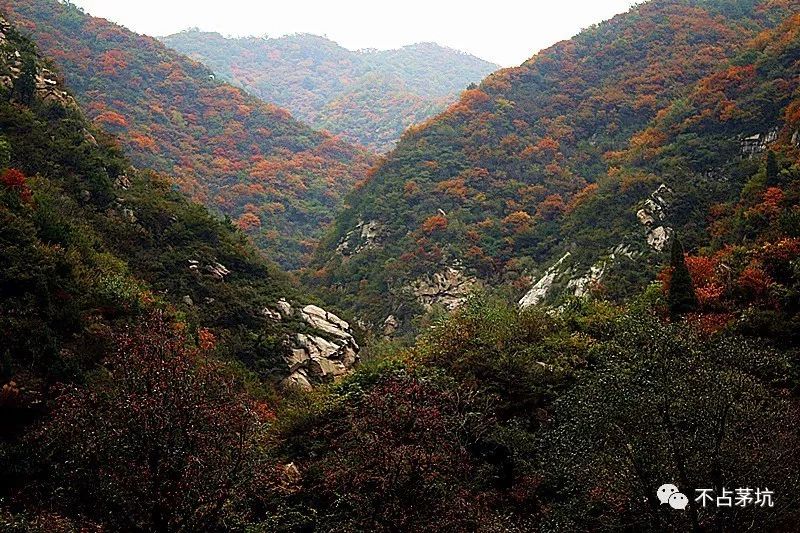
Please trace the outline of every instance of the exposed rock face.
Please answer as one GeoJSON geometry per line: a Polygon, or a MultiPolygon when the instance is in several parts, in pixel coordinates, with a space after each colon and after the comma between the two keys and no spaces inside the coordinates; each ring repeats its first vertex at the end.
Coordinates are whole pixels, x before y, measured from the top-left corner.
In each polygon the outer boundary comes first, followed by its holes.
{"type": "Polygon", "coordinates": [[[670,199],[673,191],[663,183],[646,199],[643,208],[637,212],[637,217],[642,225],[647,228],[646,238],[647,244],[657,252],[663,251],[672,233],[672,229],[661,224],[666,218],[666,211],[671,203],[670,199]]]}
{"type": "Polygon", "coordinates": [[[285,319],[291,317],[293,313],[293,309],[291,305],[287,300],[282,298],[277,303],[278,310],[280,315],[285,319]]]}
{"type": "Polygon", "coordinates": [[[411,283],[410,289],[426,310],[430,309],[435,305],[442,305],[448,310],[454,310],[464,303],[469,296],[479,285],[478,279],[467,275],[463,269],[448,267],[442,272],[420,278],[411,283]]]}
{"type": "Polygon", "coordinates": [[[204,268],[213,278],[219,281],[223,281],[227,275],[228,275],[232,272],[219,262],[215,262],[208,265],[204,268]]]}
{"type": "MultiPolygon", "coordinates": [[[[224,281],[225,277],[232,273],[231,271],[219,262],[214,261],[202,267],[202,271],[219,281],[224,281]]],[[[197,274],[199,274],[201,270],[201,264],[199,260],[193,259],[187,261],[189,270],[197,274]]]]}
{"type": "Polygon", "coordinates": [[[561,267],[564,262],[572,253],[566,252],[557,262],[547,269],[543,275],[523,297],[519,302],[519,306],[522,308],[530,307],[539,303],[544,299],[552,286],[556,278],[561,272],[561,267]]]}
{"type": "Polygon", "coordinates": [[[282,316],[280,312],[272,310],[266,307],[261,310],[261,315],[270,320],[275,322],[279,322],[282,320],[282,316]]]}
{"type": "Polygon", "coordinates": [[[308,305],[297,311],[284,298],[276,304],[277,310],[265,309],[261,314],[272,320],[284,320],[297,316],[320,333],[297,333],[294,337],[289,339],[291,350],[286,359],[290,374],[284,383],[307,389],[313,388],[315,384],[333,381],[349,373],[359,361],[359,347],[354,338],[349,324],[334,314],[314,305],[308,305]]]}
{"type": "Polygon", "coordinates": [[[344,256],[348,256],[355,255],[365,250],[373,247],[377,245],[382,231],[382,225],[377,221],[372,221],[367,222],[360,221],[353,230],[349,231],[342,239],[337,246],[337,252],[344,256]]]}
{"type": "MultiPolygon", "coordinates": [[[[35,73],[33,73],[35,82],[35,97],[44,101],[58,103],[67,107],[77,107],[76,101],[65,91],[61,87],[55,75],[49,70],[37,64],[35,73]]],[[[0,76],[0,85],[9,88],[13,87],[14,83],[22,74],[24,67],[20,50],[7,51],[2,60],[8,68],[8,75],[0,76]]],[[[4,17],[0,17],[0,45],[5,45],[9,43],[6,34],[13,28],[4,17]]]]}
{"type": "Polygon", "coordinates": [[[128,190],[131,186],[131,182],[129,178],[126,174],[122,174],[116,178],[115,182],[115,186],[123,190],[128,190]]]}
{"type": "Polygon", "coordinates": [[[655,250],[659,252],[664,250],[672,234],[672,229],[664,226],[659,226],[649,231],[647,235],[647,243],[655,250]]]}
{"type": "Polygon", "coordinates": [[[774,128],[767,132],[754,134],[741,140],[741,150],[743,155],[751,158],[756,155],[762,153],[767,149],[768,145],[776,141],[778,137],[779,130],[778,128],[774,128]]]}
{"type": "Polygon", "coordinates": [[[385,320],[383,324],[383,335],[386,337],[390,337],[394,335],[399,328],[400,323],[397,318],[393,315],[389,315],[385,320]]]}
{"type": "Polygon", "coordinates": [[[570,280],[566,288],[571,291],[574,296],[581,297],[588,295],[592,287],[602,279],[607,267],[607,262],[604,261],[599,264],[592,266],[588,272],[584,276],[570,280]]]}

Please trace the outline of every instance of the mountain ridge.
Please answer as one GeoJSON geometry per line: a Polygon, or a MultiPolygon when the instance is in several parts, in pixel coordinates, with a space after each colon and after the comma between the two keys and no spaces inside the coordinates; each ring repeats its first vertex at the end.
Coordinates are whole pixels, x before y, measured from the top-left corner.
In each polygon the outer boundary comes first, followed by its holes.
{"type": "Polygon", "coordinates": [[[325,37],[307,33],[293,34],[281,37],[243,37],[229,38],[215,32],[190,30],[160,38],[164,43],[208,65],[227,79],[268,101],[279,103],[312,125],[342,135],[350,141],[366,145],[379,152],[388,149],[405,128],[429,117],[445,107],[470,83],[478,81],[500,67],[470,54],[434,43],[417,43],[390,50],[365,49],[352,51],[325,37]]]}
{"type": "MultiPolygon", "coordinates": [[[[491,74],[481,85],[464,93],[460,101],[436,117],[407,131],[398,145],[348,199],[347,205],[321,246],[307,281],[331,288],[336,298],[348,301],[378,327],[388,315],[413,315],[425,308],[430,294],[452,301],[453,293],[467,297],[462,287],[484,285],[530,289],[566,251],[562,227],[584,198],[593,196],[599,181],[614,173],[613,153],[645,139],[637,136],[657,114],[691,86],[735,57],[760,30],[775,26],[798,7],[797,2],[739,2],[691,0],[676,2],[647,2],[537,54],[521,66],[491,74]],[[352,229],[371,224],[375,236],[365,244],[352,229]],[[393,295],[391,304],[377,295],[387,292],[393,295]]],[[[618,244],[600,230],[592,238],[609,254],[618,244]]],[[[601,252],[597,243],[578,247],[583,255],[601,252]]],[[[590,215],[583,221],[587,235],[595,225],[590,215]]],[[[624,219],[638,226],[634,212],[624,214],[624,219]]],[[[663,236],[652,236],[653,242],[663,247],[663,236]]],[[[651,269],[661,260],[653,256],[651,269]]],[[[594,260],[581,268],[594,267],[594,260]]]]}
{"type": "Polygon", "coordinates": [[[342,196],[364,176],[374,157],[363,148],[352,146],[331,135],[316,131],[292,118],[289,112],[216,80],[211,70],[169,49],[153,38],[141,36],[106,20],[91,17],[72,5],[50,0],[2,0],[0,7],[23,31],[30,32],[44,52],[58,64],[88,115],[111,133],[119,135],[127,151],[137,165],[170,174],[183,192],[219,213],[231,217],[274,259],[286,267],[297,268],[342,200],[342,196]]]}

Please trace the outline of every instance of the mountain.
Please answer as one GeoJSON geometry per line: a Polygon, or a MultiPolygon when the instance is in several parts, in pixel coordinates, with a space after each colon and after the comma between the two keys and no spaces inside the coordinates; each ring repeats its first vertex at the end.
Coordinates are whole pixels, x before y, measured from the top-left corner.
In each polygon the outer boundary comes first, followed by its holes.
{"type": "Polygon", "coordinates": [[[191,198],[235,220],[275,260],[286,267],[296,268],[339,206],[343,195],[362,179],[372,159],[364,150],[350,145],[331,135],[320,133],[294,120],[287,111],[262,101],[230,85],[215,80],[212,71],[167,48],[155,39],[137,35],[116,24],[86,15],[75,6],[53,0],[3,0],[0,7],[21,30],[32,35],[43,52],[54,60],[66,75],[66,82],[93,121],[119,137],[135,165],[171,174],[179,188],[191,198]]]}
{"type": "MultiPolygon", "coordinates": [[[[168,177],[130,164],[114,138],[88,120],[51,63],[17,30],[0,16],[0,421],[0,528],[4,531],[543,531],[796,531],[800,522],[800,432],[800,35],[800,18],[793,4],[782,2],[754,12],[787,17],[754,36],[740,28],[748,40],[674,95],[618,148],[603,155],[610,168],[553,220],[553,258],[523,303],[555,303],[519,306],[510,296],[531,284],[465,298],[466,290],[493,280],[465,279],[466,266],[454,264],[412,286],[422,302],[453,309],[415,322],[422,334],[405,344],[392,338],[403,325],[397,319],[384,321],[384,338],[371,338],[362,365],[349,323],[310,303],[314,298],[260,253],[240,229],[175,191],[168,177]]],[[[335,247],[342,258],[377,253],[386,242],[385,221],[361,221],[335,247]]],[[[424,227],[431,233],[454,228],[445,209],[424,227]]],[[[361,263],[368,303],[373,265],[361,263]]],[[[403,271],[390,259],[386,280],[403,271]]],[[[677,32],[683,25],[651,14],[677,32]]],[[[386,292],[389,306],[404,295],[386,292]]]]}
{"type": "MultiPolygon", "coordinates": [[[[168,177],[151,170],[134,168],[119,149],[114,138],[87,121],[78,103],[60,82],[55,65],[39,56],[33,44],[0,16],[0,92],[0,156],[2,191],[2,267],[0,271],[0,321],[3,333],[2,376],[21,383],[34,376],[69,380],[93,365],[108,333],[155,310],[165,310],[193,329],[204,329],[218,338],[218,355],[241,364],[268,382],[281,380],[305,365],[285,364],[294,342],[302,352],[304,342],[324,342],[314,335],[335,336],[325,347],[346,346],[358,352],[347,325],[332,314],[309,305],[314,299],[250,243],[240,228],[211,214],[201,205],[190,202],[174,189],[168,177]],[[291,307],[300,302],[302,310],[291,307]]],[[[335,367],[321,369],[323,379],[335,367]]],[[[347,349],[336,353],[340,360],[347,349]]]]}
{"type": "Polygon", "coordinates": [[[477,82],[500,67],[467,54],[431,43],[420,43],[393,50],[372,50],[350,51],[323,37],[307,34],[300,34],[277,38],[226,38],[217,33],[188,30],[161,39],[166,45],[203,63],[230,82],[268,101],[289,109],[293,114],[311,125],[340,135],[347,141],[364,145],[377,152],[385,152],[391,148],[405,129],[438,113],[451,103],[468,84],[477,82]]]}
{"type": "MultiPolygon", "coordinates": [[[[437,305],[453,309],[475,288],[509,286],[520,294],[529,291],[524,303],[529,304],[568,293],[585,294],[604,276],[620,278],[604,271],[602,258],[637,259],[619,280],[605,285],[611,296],[623,294],[647,282],[663,262],[670,227],[655,222],[664,203],[674,201],[657,188],[664,182],[649,173],[624,172],[617,161],[620,151],[648,143],[647,125],[675,104],[702,79],[723,68],[762,30],[775,26],[798,8],[797,2],[697,0],[655,1],[643,4],[544,51],[519,67],[497,72],[439,116],[406,132],[398,145],[350,197],[333,230],[323,242],[307,281],[330,289],[331,297],[352,307],[375,326],[408,318],[437,305]],[[627,227],[639,236],[631,243],[609,227],[627,227]],[[650,195],[653,206],[645,210],[642,225],[636,215],[650,195]],[[609,182],[619,187],[612,195],[599,195],[609,182]],[[587,205],[588,198],[604,199],[587,205]]],[[[721,180],[710,186],[684,177],[683,183],[694,184],[706,204],[725,200],[738,193],[735,183],[721,180]]],[[[703,239],[697,226],[706,215],[690,196],[676,205],[675,216],[696,224],[687,246],[697,247],[703,239]]]]}
{"type": "MultiPolygon", "coordinates": [[[[102,388],[118,379],[125,389],[107,390],[103,397],[120,399],[122,404],[109,407],[116,413],[136,405],[134,417],[119,421],[118,436],[137,428],[150,433],[135,442],[163,442],[177,416],[191,416],[189,434],[201,427],[210,433],[183,435],[169,445],[179,447],[196,438],[231,438],[211,448],[233,451],[244,427],[252,423],[252,413],[271,417],[265,399],[274,398],[281,382],[308,388],[347,373],[358,360],[358,347],[348,324],[332,313],[310,304],[315,300],[255,247],[239,228],[183,197],[163,174],[131,166],[114,138],[86,119],[77,101],[64,86],[54,64],[39,55],[34,44],[0,16],[0,336],[0,416],[4,421],[0,436],[0,497],[4,502],[22,486],[30,488],[51,474],[31,472],[26,449],[41,423],[49,422],[68,396],[92,383],[102,388]],[[167,425],[155,432],[154,425],[138,426],[135,419],[149,410],[167,425]],[[161,393],[157,401],[139,399],[161,393]]],[[[88,431],[76,449],[94,449],[96,433],[87,423],[64,426],[69,431],[88,431]]],[[[0,518],[3,530],[14,529],[6,520],[4,503],[0,518]]],[[[131,466],[132,455],[121,460],[131,466]]]]}

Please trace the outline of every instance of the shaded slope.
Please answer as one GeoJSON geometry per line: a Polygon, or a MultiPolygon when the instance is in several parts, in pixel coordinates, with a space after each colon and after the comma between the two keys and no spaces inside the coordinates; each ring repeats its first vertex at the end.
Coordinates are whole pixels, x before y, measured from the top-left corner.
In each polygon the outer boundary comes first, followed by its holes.
{"type": "Polygon", "coordinates": [[[88,122],[75,100],[56,79],[53,66],[39,57],[33,45],[0,17],[0,261],[0,378],[14,381],[24,392],[23,411],[41,409],[41,396],[53,382],[81,381],[105,353],[113,333],[155,310],[161,310],[196,336],[205,330],[215,340],[215,354],[244,366],[270,384],[290,374],[284,356],[289,355],[289,338],[297,332],[322,334],[298,317],[275,317],[278,301],[307,302],[311,298],[259,252],[238,228],[211,215],[203,206],[188,202],[161,174],[132,167],[112,138],[88,122]]]}

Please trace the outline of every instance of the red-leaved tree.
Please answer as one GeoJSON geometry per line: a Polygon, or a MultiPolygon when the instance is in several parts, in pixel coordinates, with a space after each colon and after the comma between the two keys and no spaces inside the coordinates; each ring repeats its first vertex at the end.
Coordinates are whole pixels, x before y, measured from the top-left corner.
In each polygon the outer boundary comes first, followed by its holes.
{"type": "Polygon", "coordinates": [[[117,530],[172,531],[199,531],[219,528],[226,507],[233,503],[255,466],[255,438],[259,422],[239,382],[223,364],[207,359],[203,349],[208,349],[208,334],[201,335],[201,349],[188,340],[183,330],[158,313],[115,336],[116,350],[105,362],[100,374],[88,388],[68,387],[57,400],[53,415],[37,435],[41,461],[51,466],[43,490],[48,491],[55,509],[67,514],[81,514],[117,530]]]}

